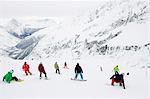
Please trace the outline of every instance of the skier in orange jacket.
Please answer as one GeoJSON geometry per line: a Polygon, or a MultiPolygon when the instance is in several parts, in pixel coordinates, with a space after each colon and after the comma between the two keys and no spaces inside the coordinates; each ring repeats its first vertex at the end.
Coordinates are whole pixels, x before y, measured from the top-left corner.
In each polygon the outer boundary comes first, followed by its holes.
{"type": "Polygon", "coordinates": [[[30,67],[29,66],[25,61],[24,64],[22,68],[26,75],[28,75],[28,72],[31,76],[32,74],[29,70],[30,67]]]}

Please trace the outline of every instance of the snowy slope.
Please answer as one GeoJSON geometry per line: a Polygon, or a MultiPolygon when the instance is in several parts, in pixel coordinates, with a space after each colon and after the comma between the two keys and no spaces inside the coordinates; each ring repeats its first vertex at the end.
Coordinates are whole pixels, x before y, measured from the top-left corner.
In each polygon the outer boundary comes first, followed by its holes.
{"type": "Polygon", "coordinates": [[[11,97],[14,99],[25,98],[32,99],[36,98],[41,99],[77,99],[75,98],[82,99],[136,99],[149,99],[148,96],[147,82],[146,69],[142,66],[146,66],[149,60],[149,58],[144,56],[140,56],[139,54],[134,54],[134,55],[118,59],[114,57],[113,58],[103,57],[97,56],[99,57],[87,57],[83,59],[79,60],[72,60],[68,59],[67,62],[69,69],[62,69],[63,65],[66,60],[62,59],[56,59],[54,58],[36,61],[26,60],[30,65],[30,69],[33,74],[32,76],[25,76],[24,73],[21,68],[25,60],[24,61],[20,61],[9,59],[5,60],[3,59],[0,63],[2,67],[0,70],[0,78],[11,69],[14,69],[14,75],[24,80],[25,81],[20,83],[14,82],[10,84],[5,83],[1,81],[0,82],[0,92],[1,90],[0,96],[3,98],[8,99],[11,97]],[[125,90],[117,84],[114,85],[116,86],[111,86],[111,80],[109,79],[112,75],[113,74],[112,70],[114,66],[114,65],[118,64],[120,69],[120,72],[124,72],[126,74],[128,71],[130,74],[129,76],[125,75],[125,84],[126,88],[125,90]],[[75,76],[74,73],[74,68],[77,62],[79,62],[83,69],[84,79],[88,79],[87,80],[86,82],[71,81],[70,78],[75,76]],[[39,78],[38,65],[41,61],[45,67],[49,80],[44,80],[44,77],[41,81],[39,78]],[[53,66],[55,62],[56,61],[57,61],[60,67],[60,69],[61,75],[55,74],[55,71],[53,66]],[[100,66],[103,68],[103,72],[101,71],[100,70],[100,66]],[[9,60],[9,64],[7,64],[8,62],[9,60]],[[138,60],[138,64],[136,63],[138,60]],[[144,60],[147,59],[147,61],[144,60]],[[134,58],[137,57],[136,59],[134,58]]]}
{"type": "Polygon", "coordinates": [[[61,57],[72,56],[72,58],[80,58],[87,55],[103,54],[103,48],[108,43],[108,47],[127,46],[137,46],[139,47],[149,43],[149,39],[147,37],[147,27],[148,29],[147,23],[149,20],[149,8],[146,1],[136,1],[132,2],[131,0],[124,1],[126,0],[116,1],[110,2],[112,1],[102,3],[99,7],[90,12],[88,12],[78,17],[70,18],[69,18],[63,22],[58,26],[52,30],[49,28],[43,31],[46,35],[43,39],[41,39],[36,47],[32,52],[27,58],[30,59],[35,59],[51,57],[61,57]]]}
{"type": "Polygon", "coordinates": [[[123,31],[124,29],[123,33],[121,33],[119,37],[117,37],[112,40],[110,40],[107,44],[109,45],[116,46],[125,45],[123,46],[128,45],[142,45],[146,44],[150,42],[148,38],[148,33],[147,28],[148,28],[147,24],[141,24],[131,23],[125,27],[124,27],[123,31]]]}

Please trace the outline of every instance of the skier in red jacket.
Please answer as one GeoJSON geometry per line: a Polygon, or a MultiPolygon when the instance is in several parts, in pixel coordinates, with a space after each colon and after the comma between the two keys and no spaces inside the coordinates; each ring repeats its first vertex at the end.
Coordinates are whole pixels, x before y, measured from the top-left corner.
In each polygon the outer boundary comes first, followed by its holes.
{"type": "Polygon", "coordinates": [[[40,80],[42,77],[42,73],[45,74],[45,79],[47,79],[47,75],[45,71],[44,67],[42,63],[40,63],[38,67],[38,69],[40,73],[40,80]]]}
{"type": "Polygon", "coordinates": [[[32,74],[29,70],[30,67],[29,66],[25,61],[24,64],[22,68],[26,75],[28,75],[28,72],[31,76],[32,74]]]}

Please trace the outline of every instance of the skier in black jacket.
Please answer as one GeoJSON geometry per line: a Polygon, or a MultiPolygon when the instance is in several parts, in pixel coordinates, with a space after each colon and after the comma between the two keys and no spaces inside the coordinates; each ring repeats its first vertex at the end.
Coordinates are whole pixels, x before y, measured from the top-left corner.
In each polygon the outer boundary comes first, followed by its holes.
{"type": "Polygon", "coordinates": [[[82,76],[83,71],[78,62],[75,68],[75,74],[76,74],[74,79],[77,79],[78,75],[80,74],[82,81],[83,79],[83,74],[82,76]]]}

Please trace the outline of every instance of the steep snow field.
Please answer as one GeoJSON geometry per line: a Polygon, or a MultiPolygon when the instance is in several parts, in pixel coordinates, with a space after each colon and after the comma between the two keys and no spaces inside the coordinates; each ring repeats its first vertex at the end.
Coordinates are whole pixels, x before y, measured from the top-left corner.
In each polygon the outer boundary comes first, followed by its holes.
{"type": "Polygon", "coordinates": [[[1,58],[0,65],[2,67],[0,70],[0,78],[2,78],[3,77],[5,73],[11,69],[14,69],[14,75],[18,77],[19,78],[24,79],[24,82],[13,82],[9,84],[0,81],[0,94],[1,98],[6,99],[10,99],[10,97],[13,99],[25,98],[32,99],[36,98],[37,99],[49,99],[47,98],[56,99],[72,99],[76,98],[81,99],[132,99],[148,99],[148,93],[149,95],[148,88],[148,83],[150,75],[149,73],[150,73],[149,69],[143,68],[148,65],[149,58],[145,56],[141,56],[137,54],[136,55],[128,56],[121,58],[118,59],[114,57],[111,58],[107,56],[100,57],[100,56],[91,57],[87,57],[83,59],[79,60],[73,60],[67,59],[69,60],[59,59],[51,59],[35,61],[27,60],[27,64],[28,62],[30,66],[30,69],[33,74],[32,76],[25,76],[24,72],[22,70],[22,66],[25,60],[24,61],[20,61],[9,59],[7,59],[1,58]],[[111,82],[110,78],[113,74],[113,67],[118,63],[121,73],[125,73],[125,83],[126,89],[124,89],[117,84],[114,85],[116,86],[111,86],[111,82]],[[84,75],[84,79],[87,79],[87,82],[75,81],[70,80],[70,78],[74,78],[74,68],[77,62],[79,62],[83,69],[84,75]],[[49,80],[39,79],[38,65],[41,61],[45,67],[49,80]],[[55,74],[54,66],[53,66],[55,61],[57,61],[60,67],[60,69],[61,75],[55,74]],[[67,61],[67,66],[68,64],[69,69],[66,69],[62,68],[65,61],[67,61]],[[100,66],[102,67],[103,71],[100,70],[100,66]],[[127,72],[131,73],[129,74],[131,75],[126,75],[127,72]]]}
{"type": "Polygon", "coordinates": [[[137,45],[141,46],[148,43],[149,42],[150,42],[149,38],[148,37],[148,26],[147,24],[143,24],[129,23],[126,27],[122,27],[123,33],[122,33],[117,37],[111,40],[107,43],[106,44],[113,46],[120,46],[133,45],[137,45]]]}

